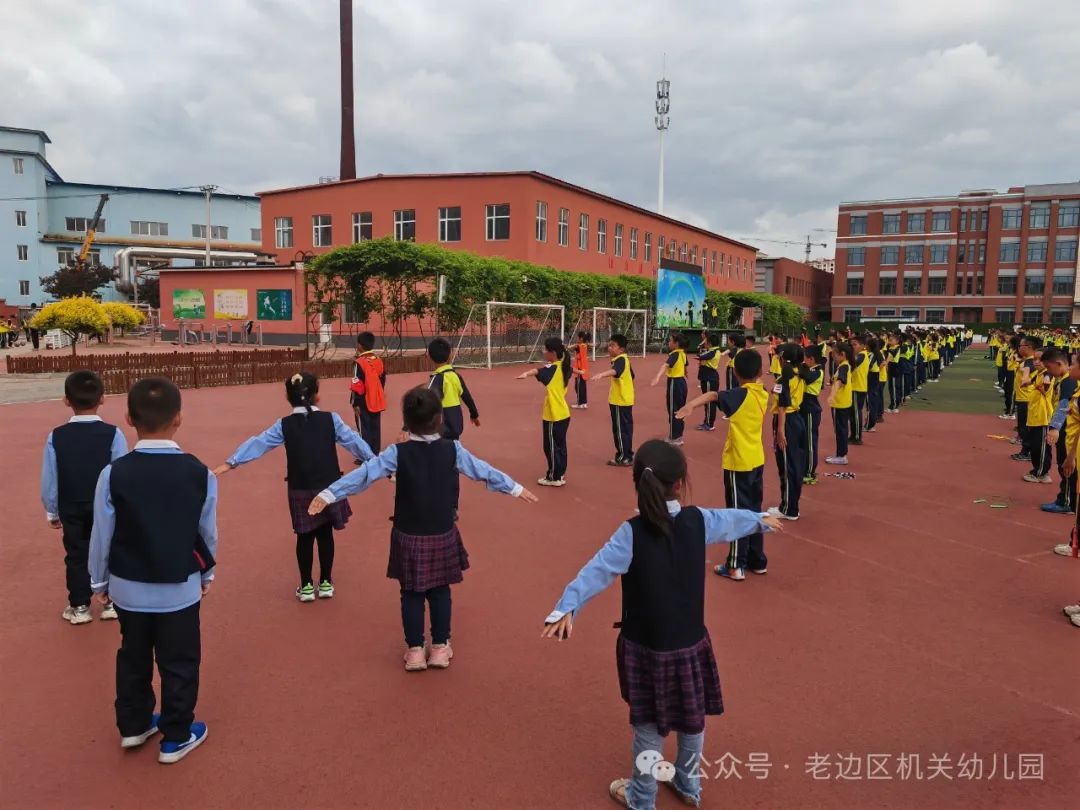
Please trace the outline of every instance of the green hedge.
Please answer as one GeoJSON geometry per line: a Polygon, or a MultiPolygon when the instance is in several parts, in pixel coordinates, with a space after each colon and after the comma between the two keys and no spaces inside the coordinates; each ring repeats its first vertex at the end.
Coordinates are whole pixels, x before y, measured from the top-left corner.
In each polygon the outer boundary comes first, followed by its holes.
{"type": "MultiPolygon", "coordinates": [[[[566,308],[567,324],[574,324],[581,313],[594,307],[627,307],[653,310],[655,303],[655,280],[641,276],[569,272],[542,265],[446,249],[441,246],[382,238],[338,248],[316,257],[309,263],[306,276],[313,292],[308,312],[333,312],[348,303],[355,320],[369,321],[373,314],[380,313],[399,330],[413,317],[420,321],[433,317],[436,310],[435,280],[441,275],[447,279],[445,301],[438,306],[439,328],[445,332],[463,329],[472,306],[494,300],[522,303],[560,304],[566,308]]],[[[793,331],[801,329],[805,315],[796,304],[781,296],[750,292],[723,293],[709,290],[706,303],[717,308],[720,323],[729,323],[735,307],[761,307],[761,332],[793,331]]]]}

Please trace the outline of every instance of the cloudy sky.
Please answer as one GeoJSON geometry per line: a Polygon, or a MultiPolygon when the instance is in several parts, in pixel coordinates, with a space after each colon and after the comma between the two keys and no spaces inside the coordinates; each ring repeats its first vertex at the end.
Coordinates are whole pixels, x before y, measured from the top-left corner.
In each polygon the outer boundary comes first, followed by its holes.
{"type": "MultiPolygon", "coordinates": [[[[536,169],[647,207],[656,204],[657,143],[652,104],[664,53],[672,86],[671,128],[667,137],[666,212],[783,254],[802,256],[801,248],[762,241],[802,239],[811,228],[835,229],[837,201],[1080,180],[1080,3],[1075,0],[729,0],[691,0],[645,3],[587,0],[511,3],[504,0],[355,0],[358,173],[536,169]]],[[[212,182],[239,193],[305,183],[338,173],[337,3],[332,0],[99,0],[16,0],[4,4],[5,43],[0,52],[0,124],[45,129],[51,137],[50,161],[67,180],[174,187],[212,182]]]]}

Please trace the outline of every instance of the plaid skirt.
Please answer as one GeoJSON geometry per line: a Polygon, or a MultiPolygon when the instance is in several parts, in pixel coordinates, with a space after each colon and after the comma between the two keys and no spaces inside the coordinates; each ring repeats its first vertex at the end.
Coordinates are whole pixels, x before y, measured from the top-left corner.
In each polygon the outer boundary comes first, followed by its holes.
{"type": "Polygon", "coordinates": [[[387,573],[387,577],[399,580],[402,590],[420,592],[441,586],[459,583],[463,580],[463,572],[469,568],[468,555],[456,526],[445,534],[414,536],[392,529],[387,573]]]}
{"type": "Polygon", "coordinates": [[[670,651],[656,651],[629,640],[620,634],[617,641],[616,653],[620,691],[630,710],[630,724],[654,723],[662,736],[672,731],[696,735],[704,730],[706,716],[723,714],[720,678],[707,630],[704,637],[692,646],[670,651]]]}
{"type": "Polygon", "coordinates": [[[343,529],[352,513],[351,508],[346,498],[329,505],[320,515],[313,516],[308,514],[308,508],[312,500],[318,495],[321,490],[295,490],[289,489],[288,494],[289,507],[294,533],[303,534],[315,531],[325,525],[330,524],[335,531],[343,529]]]}

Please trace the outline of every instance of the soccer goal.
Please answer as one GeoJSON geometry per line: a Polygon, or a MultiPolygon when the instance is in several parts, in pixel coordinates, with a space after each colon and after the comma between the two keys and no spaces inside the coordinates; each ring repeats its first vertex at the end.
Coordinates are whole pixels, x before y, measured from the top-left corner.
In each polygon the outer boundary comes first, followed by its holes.
{"type": "Polygon", "coordinates": [[[471,308],[466,324],[459,336],[453,362],[456,366],[488,368],[498,365],[538,362],[542,357],[543,342],[546,337],[557,336],[562,340],[565,336],[565,309],[562,305],[526,304],[492,301],[471,308]]]}
{"type": "Polygon", "coordinates": [[[627,352],[630,356],[645,357],[648,329],[648,309],[633,309],[597,307],[582,312],[569,338],[573,343],[579,331],[588,331],[592,357],[595,361],[598,354],[604,354],[611,335],[623,333],[628,339],[627,352]]]}

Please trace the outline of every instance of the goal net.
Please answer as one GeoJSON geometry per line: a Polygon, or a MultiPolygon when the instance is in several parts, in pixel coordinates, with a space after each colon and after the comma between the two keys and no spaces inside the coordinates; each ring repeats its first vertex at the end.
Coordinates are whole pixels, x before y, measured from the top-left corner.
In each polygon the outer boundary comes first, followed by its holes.
{"type": "Polygon", "coordinates": [[[565,311],[562,305],[524,304],[492,301],[482,305],[473,305],[465,326],[459,335],[453,361],[456,366],[488,368],[499,365],[539,362],[542,358],[544,339],[551,336],[565,337],[565,311]]]}
{"type": "Polygon", "coordinates": [[[615,334],[624,334],[628,339],[627,352],[630,356],[645,357],[648,329],[648,309],[632,309],[597,307],[582,312],[568,338],[572,342],[576,341],[578,331],[588,332],[592,359],[596,359],[598,354],[606,354],[607,346],[611,336],[615,334]]]}

